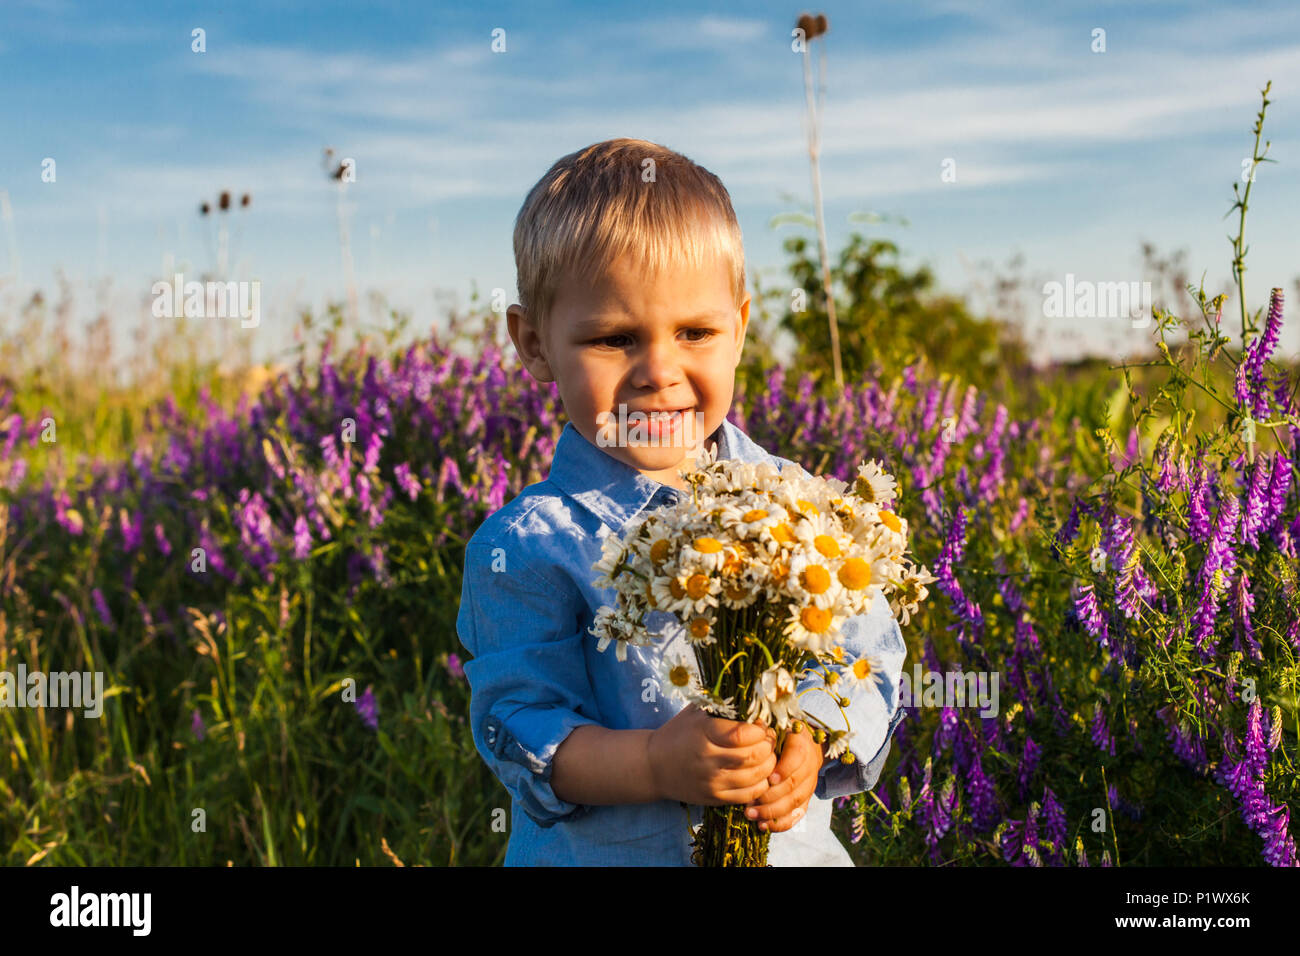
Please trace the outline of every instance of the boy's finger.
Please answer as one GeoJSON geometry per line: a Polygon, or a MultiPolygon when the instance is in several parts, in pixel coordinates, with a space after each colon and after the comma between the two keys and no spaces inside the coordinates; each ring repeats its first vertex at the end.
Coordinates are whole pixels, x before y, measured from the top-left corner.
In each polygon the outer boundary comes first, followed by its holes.
{"type": "Polygon", "coordinates": [[[793,828],[805,814],[806,806],[796,806],[789,815],[780,819],[764,824],[764,828],[770,832],[782,832],[793,828]]]}
{"type": "MultiPolygon", "coordinates": [[[[761,742],[767,734],[767,728],[755,724],[730,720],[725,718],[712,718],[706,726],[706,734],[712,742],[720,746],[732,748],[746,747],[761,742]]],[[[776,741],[773,733],[772,740],[776,741]]]]}
{"type": "Polygon", "coordinates": [[[800,746],[788,746],[783,749],[774,772],[774,777],[779,778],[768,781],[774,784],[782,783],[788,778],[794,776],[807,761],[805,752],[800,746]]]}
{"type": "Polygon", "coordinates": [[[745,768],[753,768],[771,759],[769,774],[775,769],[778,757],[766,740],[743,748],[717,748],[709,752],[719,766],[730,769],[745,768]]]}
{"type": "Polygon", "coordinates": [[[798,801],[795,793],[789,793],[770,802],[764,800],[766,793],[761,797],[745,808],[745,817],[756,824],[770,827],[773,823],[789,816],[798,805],[798,801]]]}
{"type": "Polygon", "coordinates": [[[766,778],[769,785],[759,802],[770,804],[795,792],[799,787],[802,777],[798,772],[781,774],[779,781],[776,770],[766,778]]]}

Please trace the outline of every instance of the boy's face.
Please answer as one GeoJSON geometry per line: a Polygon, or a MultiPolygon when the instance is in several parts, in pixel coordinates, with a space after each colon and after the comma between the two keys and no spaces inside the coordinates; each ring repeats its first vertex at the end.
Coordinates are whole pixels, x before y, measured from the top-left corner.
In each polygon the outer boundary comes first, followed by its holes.
{"type": "Polygon", "coordinates": [[[565,411],[576,428],[588,441],[654,480],[686,490],[677,468],[693,461],[703,442],[724,421],[733,400],[735,375],[747,328],[750,297],[735,309],[726,268],[719,264],[702,270],[673,265],[653,279],[642,276],[625,257],[593,283],[565,283],[558,292],[543,339],[519,305],[508,307],[508,329],[525,366],[538,382],[556,382],[565,411]],[[632,413],[682,409],[679,424],[654,430],[632,413]],[[625,407],[626,442],[619,436],[620,404],[625,407]]]}

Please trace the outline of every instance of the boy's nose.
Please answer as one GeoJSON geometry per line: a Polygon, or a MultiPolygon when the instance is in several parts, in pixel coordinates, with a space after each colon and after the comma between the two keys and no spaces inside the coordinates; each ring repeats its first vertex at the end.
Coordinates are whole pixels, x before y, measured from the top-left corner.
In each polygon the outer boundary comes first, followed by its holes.
{"type": "Polygon", "coordinates": [[[682,377],[681,364],[678,359],[675,345],[665,345],[651,344],[646,350],[644,355],[637,364],[634,379],[638,387],[650,387],[662,390],[676,384],[682,377]]]}

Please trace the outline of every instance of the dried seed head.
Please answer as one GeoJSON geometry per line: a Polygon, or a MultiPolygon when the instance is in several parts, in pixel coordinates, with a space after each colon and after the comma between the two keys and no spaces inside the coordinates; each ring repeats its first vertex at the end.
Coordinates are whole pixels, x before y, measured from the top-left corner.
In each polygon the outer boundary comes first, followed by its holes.
{"type": "Polygon", "coordinates": [[[210,206],[207,202],[203,202],[200,207],[200,213],[203,217],[210,213],[210,206]]]}
{"type": "Polygon", "coordinates": [[[242,196],[240,204],[243,209],[249,206],[251,202],[251,194],[246,193],[242,196]]]}
{"type": "Polygon", "coordinates": [[[222,191],[219,198],[219,207],[221,211],[227,211],[230,206],[230,193],[227,191],[222,191]]]}
{"type": "Polygon", "coordinates": [[[798,18],[797,25],[803,32],[806,40],[811,40],[827,32],[828,28],[827,18],[823,14],[813,15],[805,13],[798,18]]]}

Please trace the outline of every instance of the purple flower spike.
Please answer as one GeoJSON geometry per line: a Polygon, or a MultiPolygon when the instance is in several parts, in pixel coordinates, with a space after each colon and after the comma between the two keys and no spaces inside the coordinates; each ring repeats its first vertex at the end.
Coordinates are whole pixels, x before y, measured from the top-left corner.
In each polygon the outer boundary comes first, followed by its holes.
{"type": "Polygon", "coordinates": [[[92,598],[95,609],[104,626],[110,630],[114,628],[114,623],[110,613],[104,596],[102,592],[99,588],[92,589],[92,598]]]}

